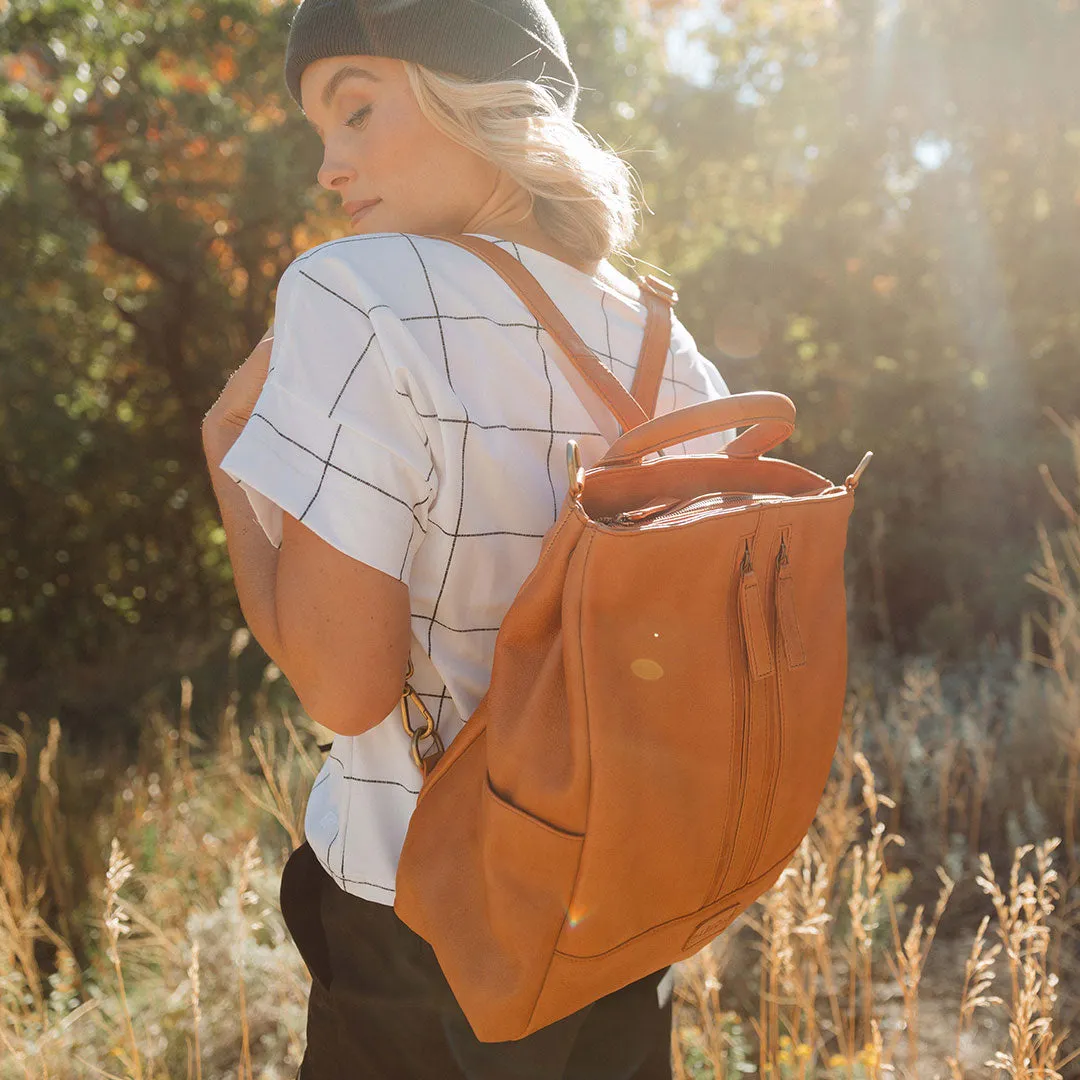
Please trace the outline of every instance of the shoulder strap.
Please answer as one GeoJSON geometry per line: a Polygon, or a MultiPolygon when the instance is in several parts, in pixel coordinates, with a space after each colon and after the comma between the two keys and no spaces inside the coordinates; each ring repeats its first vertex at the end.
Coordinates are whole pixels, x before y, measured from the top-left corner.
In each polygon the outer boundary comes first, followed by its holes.
{"type": "Polygon", "coordinates": [[[600,430],[611,444],[621,435],[651,418],[670,339],[670,305],[642,280],[642,299],[648,309],[648,318],[634,386],[641,393],[651,395],[648,412],[588,348],[539,283],[520,261],[491,241],[472,235],[437,235],[442,239],[472,252],[487,262],[511,286],[565,353],[565,359],[557,355],[556,360],[600,430]]]}
{"type": "Polygon", "coordinates": [[[669,352],[672,324],[672,307],[679,297],[672,287],[653,275],[647,275],[639,279],[642,302],[646,305],[648,313],[643,343],[631,394],[650,418],[654,417],[661,383],[669,352]]]}

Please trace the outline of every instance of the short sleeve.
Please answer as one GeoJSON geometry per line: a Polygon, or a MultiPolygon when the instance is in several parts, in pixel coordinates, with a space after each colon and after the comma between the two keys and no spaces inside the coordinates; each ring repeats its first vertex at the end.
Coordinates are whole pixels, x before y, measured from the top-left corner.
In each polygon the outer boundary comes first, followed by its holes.
{"type": "MultiPolygon", "coordinates": [[[[693,337],[677,317],[673,317],[672,342],[674,353],[682,358],[690,375],[691,387],[697,396],[697,400],[713,400],[730,396],[730,391],[718,368],[708,359],[701,354],[693,337]]],[[[682,444],[683,451],[695,454],[720,452],[736,436],[734,431],[728,430],[697,437],[682,444]]]]}
{"type": "Polygon", "coordinates": [[[279,548],[282,541],[282,510],[289,513],[338,550],[407,584],[414,555],[427,529],[427,510],[435,494],[436,473],[422,423],[413,404],[405,369],[395,370],[364,307],[362,288],[320,272],[318,260],[300,260],[289,266],[278,287],[272,352],[267,379],[248,423],[221,463],[221,469],[243,488],[270,543],[279,548]]]}

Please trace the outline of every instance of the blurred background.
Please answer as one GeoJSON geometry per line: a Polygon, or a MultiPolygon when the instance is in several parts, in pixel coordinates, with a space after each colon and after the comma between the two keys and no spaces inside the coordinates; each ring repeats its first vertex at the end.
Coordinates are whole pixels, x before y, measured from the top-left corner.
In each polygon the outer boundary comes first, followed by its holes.
{"type": "MultiPolygon", "coordinates": [[[[841,481],[869,448],[876,454],[859,490],[848,546],[851,679],[844,734],[810,846],[797,859],[808,894],[775,889],[741,930],[725,933],[726,969],[710,946],[684,970],[673,1050],[683,1076],[875,1077],[894,1060],[901,1076],[983,1076],[945,1062],[998,1062],[1012,1077],[1056,1078],[1052,1025],[1080,1018],[1080,464],[1080,1],[1061,0],[552,0],[583,87],[577,119],[635,166],[648,204],[629,274],[660,268],[679,290],[678,314],[733,390],[781,390],[798,405],[798,431],[778,453],[841,481]],[[992,1021],[978,958],[991,912],[1013,991],[992,1021]],[[938,975],[922,962],[952,884],[938,975]],[[795,970],[806,976],[781,1024],[772,1005],[795,970]],[[984,854],[1014,872],[999,894],[984,854]],[[832,995],[814,1010],[823,971],[832,995]]],[[[274,912],[280,863],[301,840],[304,800],[319,764],[318,731],[243,625],[200,440],[201,418],[269,323],[279,275],[299,252],[348,230],[314,179],[321,147],[284,90],[281,65],[292,0],[0,0],[0,1008],[0,1078],[23,1075],[61,1019],[91,1015],[51,1045],[72,1077],[77,1048],[127,1076],[223,1076],[291,1077],[300,1056],[307,977],[274,912]],[[200,1022],[200,942],[204,1001],[220,1008],[200,1022]]]]}
{"type": "MultiPolygon", "coordinates": [[[[697,3],[560,0],[554,4],[584,88],[578,119],[635,165],[649,202],[635,255],[677,282],[680,317],[735,391],[762,388],[788,393],[799,409],[799,431],[781,452],[835,479],[847,475],[867,448],[876,452],[853,518],[849,561],[853,636],[858,645],[961,662],[1018,643],[1022,614],[1035,595],[1023,579],[1037,554],[1036,520],[1056,512],[1038,470],[1044,462],[1061,474],[1071,450],[1045,409],[1066,420],[1080,413],[1080,13],[1075,0],[861,0],[745,0],[697,3]]],[[[0,344],[0,720],[56,714],[74,732],[123,725],[134,702],[189,672],[211,708],[229,634],[242,623],[200,445],[200,418],[269,322],[277,278],[297,252],[347,230],[338,210],[313,184],[319,144],[283,91],[280,59],[292,4],[269,1],[0,0],[0,301],[4,330],[0,344]]]]}

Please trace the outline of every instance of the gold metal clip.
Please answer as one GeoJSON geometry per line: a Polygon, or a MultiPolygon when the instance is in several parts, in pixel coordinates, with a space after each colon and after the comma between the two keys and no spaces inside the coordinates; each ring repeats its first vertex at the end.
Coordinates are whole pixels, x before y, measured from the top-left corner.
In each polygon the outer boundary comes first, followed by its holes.
{"type": "Polygon", "coordinates": [[[436,728],[436,722],[408,681],[412,677],[414,669],[410,656],[400,707],[404,731],[410,738],[410,754],[414,763],[425,778],[444,753],[444,747],[436,728]],[[408,709],[408,701],[410,697],[424,718],[426,724],[422,727],[414,728],[411,724],[408,709]],[[428,738],[432,739],[432,745],[426,754],[420,754],[419,743],[428,738]]]}
{"type": "Polygon", "coordinates": [[[585,472],[581,462],[579,447],[576,441],[570,440],[567,444],[567,464],[570,495],[575,501],[579,501],[584,489],[584,478],[585,472]]]}

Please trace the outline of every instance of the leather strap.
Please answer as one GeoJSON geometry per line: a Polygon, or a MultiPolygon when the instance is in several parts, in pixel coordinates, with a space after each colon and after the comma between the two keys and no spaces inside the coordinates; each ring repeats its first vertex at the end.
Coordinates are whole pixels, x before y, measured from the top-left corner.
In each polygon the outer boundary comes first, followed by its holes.
{"type": "Polygon", "coordinates": [[[725,456],[733,458],[752,458],[759,457],[789,437],[795,427],[795,406],[788,397],[774,392],[756,391],[703,402],[653,419],[621,436],[597,462],[596,467],[635,464],[647,454],[701,435],[742,427],[749,428],[724,447],[725,456]]]}
{"type": "MultiPolygon", "coordinates": [[[[454,236],[437,234],[436,238],[445,240],[472,252],[487,262],[514,290],[560,347],[565,356],[556,355],[556,361],[609,444],[616,442],[622,434],[645,423],[651,417],[585,344],[539,283],[520,261],[489,240],[471,234],[454,236]]],[[[662,342],[663,335],[658,329],[652,336],[666,355],[667,345],[662,342]]],[[[648,371],[654,368],[657,345],[653,345],[648,371]]],[[[644,345],[648,343],[649,333],[647,324],[644,345]]],[[[666,328],[670,334],[670,317],[666,328]]]]}
{"type": "Polygon", "coordinates": [[[677,295],[673,289],[652,275],[639,278],[641,289],[641,299],[647,307],[647,319],[641,354],[630,393],[650,418],[655,416],[659,391],[669,352],[672,323],[671,307],[677,300],[677,295]]]}

